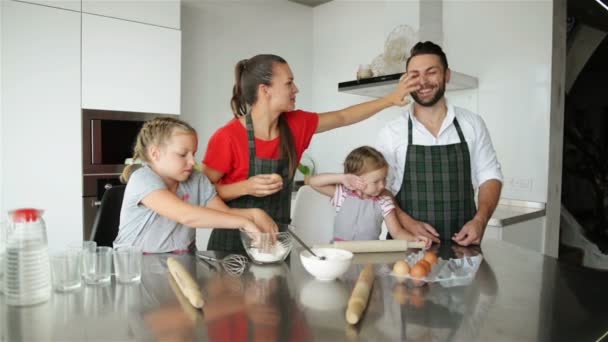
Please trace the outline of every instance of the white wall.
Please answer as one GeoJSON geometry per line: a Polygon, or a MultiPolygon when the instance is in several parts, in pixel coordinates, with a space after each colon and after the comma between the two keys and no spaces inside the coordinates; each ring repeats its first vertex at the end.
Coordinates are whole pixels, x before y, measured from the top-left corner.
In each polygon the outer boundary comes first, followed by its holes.
{"type": "Polygon", "coordinates": [[[552,45],[552,1],[528,1],[449,1],[444,4],[444,46],[450,63],[460,71],[473,74],[479,78],[478,109],[489,129],[505,176],[505,184],[502,197],[541,202],[547,201],[551,75],[552,45]]]}
{"type": "MultiPolygon", "coordinates": [[[[389,33],[398,25],[407,24],[417,31],[418,27],[419,8],[418,1],[332,1],[313,9],[314,16],[313,35],[314,42],[313,51],[313,96],[312,101],[314,110],[319,112],[330,111],[367,101],[371,98],[337,92],[337,83],[355,79],[358,64],[368,64],[378,55],[383,53],[385,40],[389,33]]],[[[376,134],[386,122],[399,115],[399,109],[392,107],[364,122],[317,135],[313,140],[308,152],[316,162],[318,172],[339,172],[343,169],[342,162],[349,151],[360,145],[373,145],[376,139],[376,134]]]]}
{"type": "MultiPolygon", "coordinates": [[[[447,93],[447,97],[451,102],[479,113],[487,123],[505,175],[503,197],[533,201],[546,202],[547,186],[552,20],[552,0],[518,1],[456,1],[444,0],[443,9],[444,49],[451,67],[456,70],[479,78],[479,89],[447,93]]],[[[330,110],[358,103],[369,98],[337,92],[337,83],[354,79],[357,65],[369,62],[383,50],[383,44],[389,32],[398,24],[406,24],[418,31],[419,1],[366,1],[358,2],[337,0],[314,8],[313,108],[318,111],[330,110]]],[[[315,138],[309,152],[318,162],[320,172],[339,171],[344,157],[352,148],[364,144],[373,144],[379,129],[388,121],[399,114],[400,109],[388,109],[368,121],[320,135],[315,138]]]]}
{"type": "MultiPolygon", "coordinates": [[[[296,83],[300,90],[297,100],[297,108],[310,109],[312,82],[312,9],[298,4],[282,0],[243,1],[186,1],[182,5],[182,118],[192,124],[199,132],[199,147],[196,160],[202,161],[210,135],[233,117],[229,103],[234,82],[234,66],[241,59],[248,58],[260,53],[273,53],[281,56],[288,61],[293,71],[296,83]]],[[[197,235],[197,247],[204,250],[210,230],[198,230],[197,235]]]]}

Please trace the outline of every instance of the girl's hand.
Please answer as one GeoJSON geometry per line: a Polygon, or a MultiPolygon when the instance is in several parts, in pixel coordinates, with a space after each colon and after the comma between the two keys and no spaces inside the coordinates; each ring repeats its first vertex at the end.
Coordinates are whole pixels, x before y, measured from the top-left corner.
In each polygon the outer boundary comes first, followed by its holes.
{"type": "Polygon", "coordinates": [[[366,184],[364,180],[360,177],[353,174],[344,174],[343,176],[342,185],[352,190],[357,191],[361,191],[365,189],[366,188],[366,184]]]}
{"type": "Polygon", "coordinates": [[[406,97],[412,92],[417,91],[420,87],[418,79],[418,74],[412,74],[404,73],[401,77],[397,86],[397,89],[387,96],[393,105],[400,106],[404,106],[408,104],[410,100],[406,97]]]}
{"type": "Polygon", "coordinates": [[[428,250],[431,246],[432,244],[432,240],[424,236],[420,235],[418,235],[417,237],[416,235],[417,241],[421,241],[425,243],[424,250],[428,250]]]}
{"type": "Polygon", "coordinates": [[[263,210],[255,208],[257,209],[252,209],[252,214],[253,222],[260,228],[261,232],[270,233],[276,237],[276,233],[278,232],[278,227],[274,220],[269,216],[263,210]]]}
{"type": "Polygon", "coordinates": [[[247,194],[257,197],[262,197],[270,195],[275,193],[279,191],[283,188],[283,180],[281,176],[275,173],[273,174],[263,174],[250,177],[247,181],[247,194]]]}
{"type": "Polygon", "coordinates": [[[245,232],[249,233],[253,233],[249,235],[251,236],[259,236],[259,232],[260,234],[262,232],[254,222],[247,220],[245,224],[244,224],[242,228],[245,232]]]}

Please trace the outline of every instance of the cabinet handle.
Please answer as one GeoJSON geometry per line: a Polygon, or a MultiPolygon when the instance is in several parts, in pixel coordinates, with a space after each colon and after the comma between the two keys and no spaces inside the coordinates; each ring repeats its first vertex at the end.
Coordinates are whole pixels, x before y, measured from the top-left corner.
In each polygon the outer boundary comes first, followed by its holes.
{"type": "Polygon", "coordinates": [[[113,185],[111,183],[107,183],[104,185],[104,189],[106,190],[110,190],[108,189],[112,188],[113,185]]]}
{"type": "Polygon", "coordinates": [[[94,207],[100,207],[101,205],[101,201],[95,201],[93,204],[94,207]]]}

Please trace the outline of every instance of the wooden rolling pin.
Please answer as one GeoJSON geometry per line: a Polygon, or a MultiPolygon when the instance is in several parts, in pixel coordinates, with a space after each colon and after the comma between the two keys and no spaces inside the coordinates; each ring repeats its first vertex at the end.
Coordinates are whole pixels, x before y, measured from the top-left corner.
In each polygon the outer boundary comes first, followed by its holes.
{"type": "Polygon", "coordinates": [[[177,298],[179,303],[187,317],[193,322],[195,322],[200,312],[199,310],[193,307],[180,289],[174,277],[170,274],[168,274],[168,278],[169,284],[171,288],[175,294],[177,298]]]}
{"type": "Polygon", "coordinates": [[[202,297],[201,291],[197,283],[183,265],[173,257],[169,257],[167,260],[168,269],[175,280],[181,291],[188,300],[193,307],[198,308],[202,308],[204,304],[204,301],[202,297]]]}
{"type": "Polygon", "coordinates": [[[350,324],[354,324],[358,323],[367,305],[375,277],[372,264],[367,264],[361,272],[348,302],[346,313],[346,321],[350,324]]]}
{"type": "Polygon", "coordinates": [[[357,241],[336,241],[331,244],[321,245],[315,245],[312,247],[323,248],[337,248],[347,250],[356,253],[379,252],[390,252],[405,251],[409,248],[424,248],[425,244],[424,241],[389,240],[361,240],[357,241]]]}

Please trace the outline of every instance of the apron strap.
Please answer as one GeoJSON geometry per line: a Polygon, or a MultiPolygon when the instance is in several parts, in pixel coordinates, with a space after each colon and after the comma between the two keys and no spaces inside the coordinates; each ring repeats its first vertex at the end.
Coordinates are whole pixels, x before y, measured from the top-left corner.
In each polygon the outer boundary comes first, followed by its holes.
{"type": "Polygon", "coordinates": [[[249,155],[249,173],[251,173],[255,168],[256,149],[255,144],[255,137],[254,132],[253,121],[250,113],[245,116],[246,122],[246,126],[248,139],[249,155]]]}
{"type": "MultiPolygon", "coordinates": [[[[412,136],[413,136],[412,131],[412,121],[410,116],[408,116],[408,146],[411,146],[412,144],[413,139],[412,136]]],[[[411,113],[410,115],[412,115],[411,113]]]]}
{"type": "Polygon", "coordinates": [[[461,143],[466,143],[466,141],[464,137],[464,135],[459,124],[458,120],[455,117],[453,122],[456,129],[461,143]]]}

